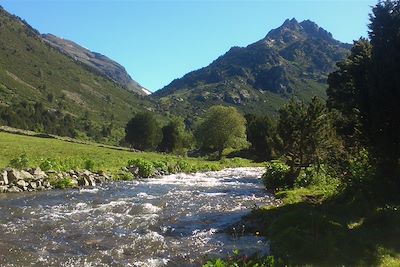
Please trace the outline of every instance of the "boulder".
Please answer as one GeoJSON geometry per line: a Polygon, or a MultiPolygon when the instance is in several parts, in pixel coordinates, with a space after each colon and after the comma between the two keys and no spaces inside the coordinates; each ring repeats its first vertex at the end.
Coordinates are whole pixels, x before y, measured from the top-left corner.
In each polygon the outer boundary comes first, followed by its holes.
{"type": "Polygon", "coordinates": [[[89,176],[88,181],[89,179],[89,185],[94,187],[95,185],[96,187],[96,182],[94,176],[92,175],[93,176],[89,176]]]}
{"type": "Polygon", "coordinates": [[[3,185],[7,185],[9,182],[8,178],[7,171],[3,171],[1,174],[0,178],[0,182],[3,182],[3,185]]]}
{"type": "Polygon", "coordinates": [[[37,182],[33,181],[29,183],[28,188],[35,190],[36,189],[38,185],[37,182]]]}
{"type": "Polygon", "coordinates": [[[45,180],[44,182],[43,180],[42,186],[46,188],[51,188],[51,185],[49,181],[45,180]]]}
{"type": "Polygon", "coordinates": [[[21,180],[23,179],[21,174],[18,170],[14,169],[9,169],[7,172],[7,176],[9,183],[13,183],[15,181],[21,180]]]}
{"type": "Polygon", "coordinates": [[[47,178],[47,174],[43,171],[42,171],[40,167],[38,167],[34,169],[33,168],[31,174],[35,177],[36,181],[38,179],[42,179],[47,178]]]}
{"type": "Polygon", "coordinates": [[[79,180],[78,181],[78,185],[81,186],[88,186],[90,185],[88,179],[88,178],[81,176],[79,180]]]}
{"type": "Polygon", "coordinates": [[[8,192],[13,193],[23,192],[22,191],[22,189],[21,189],[16,186],[11,186],[13,187],[8,188],[8,192]]]}
{"type": "Polygon", "coordinates": [[[0,193],[6,193],[8,188],[6,187],[8,186],[0,186],[0,193]]]}
{"type": "Polygon", "coordinates": [[[34,180],[34,176],[28,172],[24,170],[20,171],[21,178],[24,180],[31,181],[29,180],[34,180]]]}
{"type": "Polygon", "coordinates": [[[23,188],[27,186],[28,184],[29,183],[25,182],[25,180],[17,180],[19,181],[15,181],[17,182],[15,183],[18,187],[23,189],[23,188]]]}

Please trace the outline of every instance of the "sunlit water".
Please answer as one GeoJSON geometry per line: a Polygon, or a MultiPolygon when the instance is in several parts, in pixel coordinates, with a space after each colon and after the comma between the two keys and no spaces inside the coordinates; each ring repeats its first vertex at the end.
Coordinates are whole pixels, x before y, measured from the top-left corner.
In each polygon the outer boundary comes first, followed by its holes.
{"type": "Polygon", "coordinates": [[[0,266],[198,266],[205,258],[215,256],[224,256],[236,248],[245,253],[267,253],[268,245],[266,241],[238,226],[233,230],[233,225],[238,224],[242,216],[249,212],[254,206],[274,203],[274,198],[266,192],[259,178],[264,170],[259,168],[240,168],[208,173],[168,175],[164,177],[131,182],[109,183],[93,189],[69,190],[56,190],[32,193],[0,195],[0,266]]]}

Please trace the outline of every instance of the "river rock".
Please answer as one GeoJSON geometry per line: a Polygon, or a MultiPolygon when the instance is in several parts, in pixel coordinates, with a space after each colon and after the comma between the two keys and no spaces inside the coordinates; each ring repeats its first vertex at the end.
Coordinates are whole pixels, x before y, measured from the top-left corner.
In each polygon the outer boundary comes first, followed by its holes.
{"type": "Polygon", "coordinates": [[[87,179],[89,180],[89,185],[94,187],[95,185],[96,187],[96,182],[93,176],[91,176],[87,179]]]}
{"type": "Polygon", "coordinates": [[[30,181],[28,188],[35,190],[37,188],[38,184],[34,181],[32,181],[31,183],[30,181]]]}
{"type": "Polygon", "coordinates": [[[21,189],[16,186],[11,186],[13,187],[8,188],[8,192],[13,193],[23,192],[22,191],[22,189],[21,189]]]}
{"type": "Polygon", "coordinates": [[[24,170],[22,170],[21,172],[20,170],[21,177],[23,180],[27,180],[28,181],[33,180],[35,179],[33,175],[28,172],[24,170]]]}
{"type": "Polygon", "coordinates": [[[7,191],[8,187],[6,186],[0,186],[0,193],[6,193],[8,190],[7,191]]]}
{"type": "Polygon", "coordinates": [[[0,182],[3,182],[3,185],[7,185],[9,182],[8,178],[7,171],[3,171],[0,177],[0,182]]]}
{"type": "Polygon", "coordinates": [[[20,172],[18,170],[14,169],[9,169],[7,172],[7,176],[9,183],[13,183],[15,181],[21,180],[23,179],[20,172]]]}
{"type": "Polygon", "coordinates": [[[51,188],[51,185],[49,181],[45,180],[44,182],[43,180],[43,187],[47,188],[51,188]]]}
{"type": "Polygon", "coordinates": [[[31,169],[31,174],[35,177],[36,181],[38,179],[43,179],[47,178],[47,174],[43,171],[42,171],[40,167],[38,167],[34,169],[31,169]]]}
{"type": "Polygon", "coordinates": [[[89,186],[89,182],[87,178],[82,176],[78,181],[78,185],[81,186],[89,186]]]}

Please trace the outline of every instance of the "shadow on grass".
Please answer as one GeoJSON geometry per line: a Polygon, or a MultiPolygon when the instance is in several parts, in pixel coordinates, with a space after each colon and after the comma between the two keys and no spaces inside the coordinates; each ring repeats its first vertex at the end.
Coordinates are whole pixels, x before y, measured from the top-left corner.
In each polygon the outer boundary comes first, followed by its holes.
{"type": "Polygon", "coordinates": [[[274,256],[282,259],[290,265],[341,266],[375,266],[381,263],[383,254],[396,259],[394,265],[400,263],[398,259],[400,251],[400,218],[399,203],[390,205],[379,205],[368,199],[349,201],[343,198],[330,199],[320,202],[306,198],[301,202],[283,206],[255,210],[249,218],[262,234],[271,240],[271,248],[274,256]]]}

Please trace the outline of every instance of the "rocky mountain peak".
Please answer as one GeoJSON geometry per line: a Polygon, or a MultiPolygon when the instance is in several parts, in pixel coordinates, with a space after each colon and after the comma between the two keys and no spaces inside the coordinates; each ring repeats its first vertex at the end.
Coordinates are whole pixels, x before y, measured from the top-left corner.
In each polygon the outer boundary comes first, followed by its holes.
{"type": "Polygon", "coordinates": [[[335,41],[332,36],[332,34],[320,27],[314,22],[310,20],[305,20],[299,23],[295,18],[290,19],[286,19],[284,23],[279,27],[270,31],[264,39],[267,43],[274,42],[282,43],[286,44],[291,43],[300,39],[313,38],[319,38],[323,39],[327,41],[335,41]]]}

